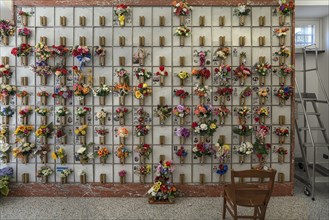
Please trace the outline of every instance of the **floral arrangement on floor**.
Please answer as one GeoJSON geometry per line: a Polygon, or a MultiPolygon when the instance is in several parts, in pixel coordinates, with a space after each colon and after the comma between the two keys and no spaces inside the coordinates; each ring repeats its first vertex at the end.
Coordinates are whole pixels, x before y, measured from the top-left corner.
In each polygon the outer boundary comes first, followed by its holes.
{"type": "Polygon", "coordinates": [[[15,111],[15,109],[9,106],[5,107],[3,107],[0,112],[0,116],[5,116],[12,117],[14,115],[15,111]]]}
{"type": "Polygon", "coordinates": [[[148,144],[140,144],[136,146],[135,151],[138,152],[138,153],[140,157],[144,157],[148,159],[149,159],[149,157],[152,152],[153,151],[151,146],[148,144]]]}
{"type": "Polygon", "coordinates": [[[63,107],[61,107],[57,109],[55,113],[57,116],[65,116],[69,114],[70,113],[68,109],[69,108],[63,107]]]}
{"type": "Polygon", "coordinates": [[[183,99],[187,98],[190,94],[186,91],[182,89],[178,89],[180,90],[174,90],[174,94],[175,96],[180,98],[183,99]]]}
{"type": "Polygon", "coordinates": [[[198,118],[202,119],[209,118],[212,116],[213,108],[211,105],[197,105],[194,110],[194,116],[195,114],[198,118]]]}
{"type": "Polygon", "coordinates": [[[0,36],[14,36],[15,34],[15,29],[14,24],[13,26],[9,20],[0,20],[0,36]]]}
{"type": "Polygon", "coordinates": [[[24,118],[28,117],[28,116],[33,114],[33,108],[29,106],[27,107],[21,108],[18,113],[20,117],[20,118],[24,118]]]}
{"type": "Polygon", "coordinates": [[[172,108],[171,108],[167,105],[157,105],[157,108],[154,110],[154,114],[155,116],[160,118],[160,122],[164,122],[167,118],[169,118],[172,112],[172,108]]]}
{"type": "Polygon", "coordinates": [[[241,17],[239,16],[248,16],[251,11],[251,9],[247,7],[247,6],[243,4],[239,4],[237,8],[233,8],[235,9],[233,11],[234,15],[241,17]]]}
{"type": "Polygon", "coordinates": [[[272,67],[270,64],[266,63],[256,63],[254,67],[256,73],[260,75],[261,76],[266,76],[270,71],[272,67]]]}
{"type": "Polygon", "coordinates": [[[204,79],[208,79],[211,75],[210,69],[209,71],[208,69],[204,67],[205,68],[203,68],[199,70],[194,68],[192,71],[192,75],[195,76],[196,76],[197,79],[204,78],[204,79]]]}
{"type": "Polygon", "coordinates": [[[242,64],[234,70],[234,76],[238,78],[240,82],[240,85],[244,85],[245,81],[245,79],[246,79],[251,76],[252,73],[250,69],[245,67],[245,66],[246,65],[242,64]]]}
{"type": "Polygon", "coordinates": [[[18,34],[19,36],[23,36],[29,38],[31,36],[32,32],[29,28],[23,27],[25,28],[22,28],[18,29],[18,34]]]}
{"type": "Polygon", "coordinates": [[[150,126],[141,124],[140,125],[136,125],[135,128],[135,134],[137,137],[146,136],[148,133],[150,129],[150,126]]]}
{"type": "Polygon", "coordinates": [[[221,64],[219,67],[214,69],[215,73],[215,78],[219,78],[220,80],[220,81],[224,82],[228,82],[229,78],[230,80],[231,74],[232,69],[230,65],[226,64],[221,64]]]}
{"type": "Polygon", "coordinates": [[[109,95],[111,92],[111,87],[108,85],[102,84],[104,85],[101,85],[97,90],[96,88],[93,92],[95,97],[96,96],[104,96],[102,97],[109,95]]]}
{"type": "Polygon", "coordinates": [[[40,42],[35,45],[35,50],[34,50],[36,58],[38,59],[36,60],[42,61],[46,61],[52,56],[52,52],[50,48],[46,45],[45,45],[41,42],[40,42]]]}
{"type": "Polygon", "coordinates": [[[186,16],[190,14],[192,10],[192,7],[188,4],[186,0],[182,0],[181,2],[174,1],[173,0],[172,5],[174,8],[174,12],[173,10],[174,15],[179,16],[186,16]]]}
{"type": "Polygon", "coordinates": [[[13,168],[6,166],[1,168],[0,169],[0,194],[4,196],[7,196],[9,193],[9,188],[10,178],[14,177],[13,176],[13,168]]]}
{"type": "Polygon", "coordinates": [[[176,29],[174,34],[175,36],[188,37],[190,36],[191,32],[189,28],[185,26],[181,26],[176,29]]]}
{"type": "Polygon", "coordinates": [[[85,107],[78,107],[76,110],[75,114],[79,117],[83,117],[90,113],[91,112],[91,108],[85,107]]]}
{"type": "Polygon", "coordinates": [[[176,130],[175,134],[179,137],[181,137],[185,139],[189,137],[190,137],[190,129],[182,127],[178,127],[176,130]]]}
{"type": "Polygon", "coordinates": [[[116,150],[116,155],[120,160],[123,159],[127,158],[131,152],[126,148],[125,147],[124,145],[120,145],[116,150]]]}
{"type": "Polygon", "coordinates": [[[138,86],[134,88],[134,92],[135,98],[140,99],[144,99],[146,97],[151,95],[152,93],[152,88],[148,86],[149,85],[145,83],[141,83],[139,84],[138,85],[138,86]]]}
{"type": "Polygon", "coordinates": [[[47,125],[42,125],[37,129],[35,133],[37,135],[35,136],[39,138],[42,137],[50,137],[52,134],[54,130],[53,125],[53,123],[51,123],[47,125]]]}
{"type": "Polygon", "coordinates": [[[54,171],[49,167],[47,166],[42,166],[37,172],[36,176],[39,178],[51,176],[49,175],[53,174],[54,171]]]}
{"type": "Polygon", "coordinates": [[[240,155],[250,155],[253,151],[253,145],[249,142],[243,142],[238,146],[234,146],[234,151],[240,155]]]}
{"type": "Polygon", "coordinates": [[[223,61],[225,61],[228,57],[230,54],[230,49],[227,47],[219,47],[221,48],[217,49],[214,55],[215,55],[215,57],[223,61]]]}
{"type": "Polygon", "coordinates": [[[178,104],[180,105],[177,105],[177,106],[173,108],[173,115],[179,118],[184,118],[188,115],[190,114],[190,108],[186,106],[182,105],[178,104]]]}
{"type": "Polygon", "coordinates": [[[27,56],[31,54],[33,51],[33,49],[30,44],[26,44],[22,43],[24,44],[19,45],[21,46],[15,47],[11,50],[11,54],[17,57],[27,56]]]}
{"type": "Polygon", "coordinates": [[[76,153],[77,157],[79,157],[81,163],[88,163],[89,160],[94,158],[94,154],[92,152],[88,152],[92,150],[89,149],[95,144],[93,143],[88,143],[83,145],[78,149],[76,153]]]}
{"type": "Polygon", "coordinates": [[[20,125],[15,129],[14,134],[16,137],[17,142],[21,142],[20,139],[27,137],[29,137],[33,131],[34,129],[34,127],[30,125],[20,125]]]}
{"type": "Polygon", "coordinates": [[[293,12],[295,7],[294,5],[294,1],[290,0],[288,4],[287,0],[279,0],[279,10],[280,14],[287,16],[291,15],[293,12]]]}
{"type": "Polygon", "coordinates": [[[154,183],[147,193],[149,196],[149,202],[164,201],[166,201],[173,202],[175,197],[177,193],[177,189],[169,179],[172,174],[174,170],[173,163],[173,161],[168,161],[164,160],[166,161],[160,161],[156,169],[154,181],[154,183]]]}
{"type": "Polygon", "coordinates": [[[206,85],[202,85],[196,84],[196,86],[194,88],[194,94],[200,97],[209,97],[212,90],[206,85]]]}
{"type": "MultiPolygon", "coordinates": [[[[8,163],[9,158],[9,154],[11,147],[8,143],[0,142],[0,159],[2,163],[8,163]]],[[[1,138],[0,140],[2,140],[1,138]]]]}
{"type": "Polygon", "coordinates": [[[290,56],[290,52],[288,48],[285,46],[281,46],[278,52],[277,50],[274,54],[275,56],[282,57],[286,57],[286,58],[290,56]]]}
{"type": "Polygon", "coordinates": [[[214,133],[218,127],[216,124],[217,122],[217,120],[213,119],[214,120],[209,120],[205,122],[193,122],[192,124],[192,128],[195,134],[199,134],[201,136],[213,136],[214,133]]]}
{"type": "Polygon", "coordinates": [[[53,98],[59,98],[68,99],[72,97],[72,94],[73,92],[69,87],[65,86],[57,86],[55,87],[55,91],[52,95],[53,98]]]}
{"type": "Polygon", "coordinates": [[[4,64],[0,64],[0,78],[5,77],[3,78],[9,79],[12,75],[13,73],[10,69],[10,68],[9,64],[3,65],[4,64]]]}
{"type": "Polygon", "coordinates": [[[242,125],[237,126],[239,127],[234,127],[233,129],[233,133],[237,134],[241,136],[249,136],[251,135],[253,131],[253,127],[252,126],[242,125]]]}
{"type": "Polygon", "coordinates": [[[72,56],[76,58],[80,63],[80,69],[82,69],[82,67],[86,65],[86,63],[90,62],[91,60],[91,53],[88,47],[86,46],[78,46],[78,45],[74,47],[72,51],[72,56]]]}
{"type": "Polygon", "coordinates": [[[77,126],[75,130],[75,134],[78,136],[86,136],[88,127],[87,125],[82,125],[78,127],[77,126]]]}
{"type": "Polygon", "coordinates": [[[124,26],[125,22],[126,16],[128,16],[131,10],[132,9],[128,6],[124,4],[121,4],[117,6],[114,9],[114,11],[117,17],[118,17],[119,23],[120,26],[124,26]]]}
{"type": "Polygon", "coordinates": [[[138,67],[140,68],[135,68],[134,71],[135,75],[137,79],[143,78],[145,80],[143,81],[150,79],[152,75],[152,73],[148,71],[147,72],[144,68],[138,67]]]}
{"type": "Polygon", "coordinates": [[[200,143],[199,143],[195,145],[194,146],[192,149],[193,154],[197,157],[207,156],[211,156],[214,152],[214,149],[212,148],[210,144],[200,143]]]}
{"type": "Polygon", "coordinates": [[[67,155],[64,149],[65,148],[60,147],[56,147],[54,153],[53,151],[51,155],[54,160],[60,159],[62,164],[66,163],[67,162],[62,160],[66,157],[67,157],[67,155]]]}
{"type": "Polygon", "coordinates": [[[17,147],[12,150],[13,156],[16,158],[22,158],[26,156],[30,156],[33,152],[36,147],[36,145],[30,142],[25,142],[23,143],[22,143],[17,147]]]}

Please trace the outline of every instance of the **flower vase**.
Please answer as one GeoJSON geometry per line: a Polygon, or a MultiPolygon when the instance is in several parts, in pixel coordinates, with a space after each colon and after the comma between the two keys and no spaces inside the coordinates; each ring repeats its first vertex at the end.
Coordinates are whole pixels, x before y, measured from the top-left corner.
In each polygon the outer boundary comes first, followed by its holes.
{"type": "Polygon", "coordinates": [[[284,46],[286,41],[286,36],[284,35],[282,36],[280,36],[279,39],[279,44],[280,46],[284,46]]]}
{"type": "Polygon", "coordinates": [[[86,136],[79,136],[79,140],[81,145],[85,145],[86,143],[86,136]]]}
{"type": "Polygon", "coordinates": [[[124,96],[120,96],[119,99],[119,104],[122,106],[126,105],[125,104],[125,96],[123,95],[124,96]]]}
{"type": "Polygon", "coordinates": [[[103,106],[104,104],[105,106],[105,96],[99,96],[99,104],[103,106]]]}
{"type": "Polygon", "coordinates": [[[105,55],[101,55],[99,58],[99,65],[101,66],[105,66],[105,55]]]}
{"type": "Polygon", "coordinates": [[[119,23],[120,27],[124,27],[125,25],[125,15],[120,15],[118,16],[119,18],[119,23]]]}
{"type": "Polygon", "coordinates": [[[245,24],[245,16],[243,15],[241,16],[239,16],[239,24],[240,26],[244,26],[245,24]]]}
{"type": "Polygon", "coordinates": [[[144,58],[139,58],[139,64],[140,66],[144,66],[145,61],[144,58]]]}
{"type": "Polygon", "coordinates": [[[144,175],[140,175],[140,182],[141,184],[145,184],[145,180],[146,176],[144,175]]]}
{"type": "Polygon", "coordinates": [[[26,137],[21,138],[23,139],[23,142],[27,143],[25,142],[29,142],[28,138],[29,139],[30,138],[26,137]]]}
{"type": "Polygon", "coordinates": [[[125,143],[125,137],[120,137],[120,144],[124,145],[125,143]]]}
{"type": "Polygon", "coordinates": [[[22,163],[25,164],[29,163],[29,155],[23,155],[23,157],[21,159],[22,163]]]}
{"type": "Polygon", "coordinates": [[[46,145],[47,143],[47,137],[43,136],[41,136],[40,139],[40,144],[42,145],[46,145]]]}
{"type": "Polygon", "coordinates": [[[225,181],[225,175],[223,174],[224,175],[219,175],[219,183],[224,183],[225,181]]]}
{"type": "Polygon", "coordinates": [[[41,125],[46,125],[47,123],[47,116],[41,116],[41,125]]]}
{"type": "Polygon", "coordinates": [[[9,94],[8,96],[4,96],[2,100],[2,104],[5,105],[9,105],[9,94]]]}
{"type": "Polygon", "coordinates": [[[8,46],[9,44],[9,36],[4,36],[6,35],[2,36],[2,41],[4,46],[8,46]]]}
{"type": "Polygon", "coordinates": [[[66,184],[67,182],[67,177],[61,177],[61,184],[66,184]]]}
{"type": "Polygon", "coordinates": [[[180,102],[178,102],[182,105],[186,104],[185,103],[185,99],[184,98],[180,98],[180,102]]]}
{"type": "Polygon", "coordinates": [[[239,163],[241,164],[245,162],[245,155],[239,155],[239,163]]]}
{"type": "Polygon", "coordinates": [[[82,158],[80,155],[80,163],[83,164],[87,164],[88,163],[88,159],[82,158]]]}
{"type": "Polygon", "coordinates": [[[24,26],[28,26],[28,16],[26,15],[21,15],[21,21],[23,25],[24,26]]]}
{"type": "Polygon", "coordinates": [[[145,156],[140,156],[140,163],[143,164],[145,163],[145,156]]]}
{"type": "Polygon", "coordinates": [[[22,124],[27,125],[28,123],[28,117],[26,114],[26,116],[22,118],[22,124]]]}
{"type": "Polygon", "coordinates": [[[266,116],[260,116],[259,119],[260,124],[265,124],[266,122],[266,116]]]}
{"type": "Polygon", "coordinates": [[[80,116],[79,119],[80,125],[85,125],[86,123],[86,116],[80,116]]]}
{"type": "Polygon", "coordinates": [[[64,97],[60,97],[60,105],[65,106],[66,104],[66,99],[64,97]]]}
{"type": "Polygon", "coordinates": [[[184,36],[180,36],[180,40],[179,43],[180,41],[180,46],[184,46],[185,44],[185,37],[184,36]]]}
{"type": "Polygon", "coordinates": [[[143,106],[144,104],[144,98],[140,98],[139,101],[140,105],[143,106]]]}
{"type": "Polygon", "coordinates": [[[5,77],[0,78],[2,79],[2,84],[9,84],[9,80],[10,82],[9,78],[5,77]]]}
{"type": "Polygon", "coordinates": [[[120,176],[120,184],[125,184],[125,176],[120,176]]]}
{"type": "Polygon", "coordinates": [[[200,85],[204,85],[205,79],[205,78],[201,76],[200,79],[200,85]]]}
{"type": "Polygon", "coordinates": [[[27,36],[21,36],[21,43],[23,44],[27,44],[27,36]]]}
{"type": "Polygon", "coordinates": [[[124,117],[120,117],[119,120],[119,124],[121,125],[125,125],[125,118],[124,117]]]}
{"type": "Polygon", "coordinates": [[[219,123],[220,125],[224,125],[225,123],[225,118],[227,117],[223,116],[219,116],[219,123]]]}
{"type": "Polygon", "coordinates": [[[121,164],[125,164],[125,157],[121,158],[120,157],[120,162],[121,164]]]}
{"type": "Polygon", "coordinates": [[[205,103],[205,98],[206,97],[202,96],[200,98],[200,105],[204,105],[205,103]]]}
{"type": "Polygon", "coordinates": [[[260,86],[264,86],[266,81],[266,80],[265,76],[259,76],[259,84],[260,86]]]}
{"type": "Polygon", "coordinates": [[[206,139],[206,137],[204,136],[200,136],[200,143],[205,143],[206,139]]]}
{"type": "Polygon", "coordinates": [[[185,174],[180,174],[180,184],[184,184],[185,180],[185,174]]]}
{"type": "Polygon", "coordinates": [[[85,97],[84,96],[80,96],[82,97],[79,97],[79,104],[83,106],[85,105],[86,101],[85,97]]]}
{"type": "Polygon", "coordinates": [[[241,106],[245,106],[246,104],[246,97],[240,97],[240,104],[241,106]]]}
{"type": "Polygon", "coordinates": [[[40,75],[40,81],[41,85],[46,85],[47,83],[47,77],[44,75],[40,75]]]}
{"type": "Polygon", "coordinates": [[[205,161],[205,156],[203,154],[200,158],[199,156],[200,164],[203,164],[205,161]]]}
{"type": "Polygon", "coordinates": [[[186,16],[181,15],[179,16],[180,26],[184,26],[186,22],[186,16]]]}
{"type": "Polygon", "coordinates": [[[285,161],[285,155],[279,154],[278,155],[278,163],[283,164],[285,161]]]}
{"type": "Polygon", "coordinates": [[[239,117],[239,125],[245,125],[246,123],[246,119],[242,117],[239,117]]]}
{"type": "Polygon", "coordinates": [[[226,97],[224,96],[219,96],[219,104],[225,106],[226,102],[226,97]]]}
{"type": "Polygon", "coordinates": [[[28,96],[25,96],[21,98],[22,100],[22,105],[28,105],[29,101],[28,103],[29,99],[28,96]]]}
{"type": "Polygon", "coordinates": [[[2,116],[2,123],[5,124],[9,124],[9,116],[2,116]]]}
{"type": "Polygon", "coordinates": [[[105,125],[105,118],[100,118],[99,121],[100,125],[105,125]]]}
{"type": "Polygon", "coordinates": [[[184,125],[185,123],[185,118],[184,117],[180,117],[180,125],[184,125]]]}
{"type": "Polygon", "coordinates": [[[281,97],[279,101],[280,103],[279,102],[280,106],[284,106],[286,104],[286,100],[282,98],[281,97]]]}
{"type": "Polygon", "coordinates": [[[48,183],[48,176],[42,176],[41,181],[43,183],[48,183]]]}
{"type": "Polygon", "coordinates": [[[65,155],[61,158],[60,159],[60,164],[66,164],[67,162],[67,155],[65,155]]]}
{"type": "Polygon", "coordinates": [[[4,154],[4,158],[3,156],[2,161],[5,165],[6,164],[10,162],[9,152],[5,153],[4,154]]]}
{"type": "Polygon", "coordinates": [[[259,159],[259,168],[263,169],[266,162],[267,155],[263,154],[262,153],[261,157],[257,158],[259,159]]]}
{"type": "Polygon", "coordinates": [[[280,183],[284,183],[285,180],[283,179],[285,179],[284,174],[285,173],[278,173],[278,182],[280,183]]]}
{"type": "Polygon", "coordinates": [[[184,79],[180,79],[180,86],[184,86],[184,79]]]}
{"type": "Polygon", "coordinates": [[[120,84],[124,84],[125,82],[125,77],[121,76],[120,75],[119,80],[120,84]]]}
{"type": "MultiPolygon", "coordinates": [[[[62,57],[61,59],[61,63],[63,67],[66,67],[66,57],[62,57]]],[[[62,77],[64,77],[63,75],[62,77]]]]}
{"type": "Polygon", "coordinates": [[[244,77],[240,77],[239,80],[239,85],[242,86],[245,84],[245,78],[244,77]]]}
{"type": "Polygon", "coordinates": [[[145,136],[140,136],[139,138],[140,144],[144,144],[145,142],[145,136]]]}
{"type": "Polygon", "coordinates": [[[185,143],[185,138],[181,136],[180,139],[180,143],[181,145],[185,143]]]}
{"type": "Polygon", "coordinates": [[[67,139],[66,136],[62,136],[64,137],[60,137],[60,144],[65,145],[67,143],[67,139]]]}
{"type": "Polygon", "coordinates": [[[239,138],[240,139],[240,143],[245,142],[246,142],[246,136],[241,135],[239,138]]]}
{"type": "Polygon", "coordinates": [[[139,79],[139,83],[144,83],[144,76],[139,76],[138,79],[139,79]]]}
{"type": "Polygon", "coordinates": [[[164,85],[164,76],[162,75],[160,75],[160,86],[163,87],[164,85]]]}
{"type": "Polygon", "coordinates": [[[61,76],[60,79],[60,85],[62,86],[66,85],[66,76],[61,76]]]}
{"type": "Polygon", "coordinates": [[[261,97],[259,98],[260,100],[259,99],[260,105],[264,105],[266,101],[266,97],[261,97]]]}
{"type": "Polygon", "coordinates": [[[28,64],[28,57],[26,56],[21,56],[21,63],[23,66],[27,66],[28,64]]]}
{"type": "Polygon", "coordinates": [[[285,85],[286,83],[286,78],[284,76],[280,76],[282,77],[279,77],[279,84],[281,85],[285,85]]]}
{"type": "Polygon", "coordinates": [[[104,140],[106,140],[105,136],[100,136],[99,138],[99,142],[101,145],[105,145],[106,141],[104,140]]]}
{"type": "Polygon", "coordinates": [[[186,159],[182,156],[180,156],[180,164],[184,164],[185,160],[186,159]]]}
{"type": "Polygon", "coordinates": [[[108,157],[100,157],[100,163],[104,165],[105,163],[106,165],[107,158],[108,157]]]}
{"type": "Polygon", "coordinates": [[[60,125],[65,125],[66,123],[66,116],[60,116],[60,125]]]}
{"type": "Polygon", "coordinates": [[[45,96],[41,96],[41,105],[47,105],[47,97],[45,96]]]}
{"type": "Polygon", "coordinates": [[[284,26],[286,22],[286,16],[285,15],[281,15],[280,17],[279,15],[279,24],[280,26],[284,26]]]}
{"type": "Polygon", "coordinates": [[[280,56],[279,59],[279,65],[284,65],[286,62],[286,57],[284,56],[280,56]]]}
{"type": "Polygon", "coordinates": [[[48,163],[48,158],[47,154],[42,154],[40,157],[41,163],[44,164],[48,163]]]}
{"type": "Polygon", "coordinates": [[[279,143],[280,145],[285,144],[285,136],[279,136],[279,143]]]}

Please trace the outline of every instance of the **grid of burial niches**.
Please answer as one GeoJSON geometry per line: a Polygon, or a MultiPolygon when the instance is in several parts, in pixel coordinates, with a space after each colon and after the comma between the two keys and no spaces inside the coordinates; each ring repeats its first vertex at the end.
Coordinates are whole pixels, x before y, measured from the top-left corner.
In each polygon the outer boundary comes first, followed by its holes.
{"type": "MultiPolygon", "coordinates": [[[[166,104],[175,106],[179,103],[178,99],[172,96],[174,90],[180,88],[178,78],[173,75],[182,70],[191,71],[193,67],[198,67],[197,58],[192,55],[194,50],[210,50],[213,55],[219,46],[219,36],[225,36],[225,46],[238,53],[232,53],[226,63],[232,65],[233,69],[239,65],[239,53],[245,52],[247,56],[246,64],[249,68],[257,62],[259,56],[264,56],[268,62],[274,66],[278,66],[278,62],[272,59],[272,54],[279,49],[278,39],[272,35],[273,29],[279,27],[278,16],[272,16],[274,8],[266,7],[253,7],[251,16],[247,16],[245,26],[240,27],[236,16],[232,15],[233,7],[195,7],[191,16],[187,21],[187,26],[192,30],[192,36],[185,39],[185,47],[179,47],[179,38],[172,35],[179,24],[179,18],[172,15],[172,8],[166,7],[133,7],[131,15],[126,23],[125,27],[120,27],[115,20],[112,7],[75,7],[56,8],[50,7],[38,7],[32,9],[36,13],[29,18],[29,26],[33,31],[29,43],[33,45],[40,41],[40,37],[46,37],[48,45],[60,45],[60,37],[65,37],[67,46],[72,46],[80,44],[80,37],[85,37],[87,46],[99,46],[99,36],[105,36],[105,47],[107,51],[105,66],[101,67],[96,56],[92,63],[88,63],[84,71],[91,70],[95,79],[94,86],[99,86],[99,76],[106,76],[106,84],[112,85],[119,80],[113,74],[115,69],[120,68],[119,56],[126,57],[124,66],[131,74],[131,82],[135,87],[138,83],[133,74],[133,68],[138,66],[132,63],[132,56],[139,46],[139,37],[143,36],[145,40],[144,48],[150,53],[145,62],[145,68],[150,71],[157,72],[161,56],[165,57],[163,63],[171,76],[166,78],[165,87],[160,87],[158,82],[154,80],[152,97],[146,99],[144,109],[152,115],[153,108],[159,103],[159,97],[164,95],[166,104]],[[265,46],[259,46],[258,36],[265,36],[265,46]],[[105,26],[99,26],[99,16],[105,16],[105,26]],[[259,16],[265,16],[265,26],[259,26],[259,16]],[[245,46],[239,46],[239,36],[245,36],[245,46]],[[219,16],[225,16],[224,26],[219,26],[219,16]],[[165,36],[164,46],[159,45],[159,36],[165,36]],[[66,17],[66,27],[61,26],[60,17],[66,17]],[[145,26],[140,26],[140,16],[145,16],[145,26]],[[164,26],[159,26],[159,16],[164,16],[164,26]],[[85,26],[80,25],[80,16],[85,16],[85,26]],[[42,25],[40,16],[47,17],[46,25],[42,25]],[[121,46],[119,40],[122,35],[125,39],[125,44],[121,46]],[[204,35],[204,46],[200,47],[199,40],[204,35]],[[200,16],[204,16],[204,26],[200,26],[200,16]],[[180,56],[186,57],[183,66],[180,62],[180,56]]],[[[111,133],[105,138],[111,155],[106,164],[102,166],[97,159],[85,166],[74,160],[74,152],[81,146],[75,141],[74,132],[76,121],[73,116],[78,103],[77,98],[67,105],[72,114],[68,117],[66,129],[68,136],[67,143],[64,147],[68,155],[68,163],[66,167],[72,168],[76,172],[68,178],[69,182],[79,182],[79,171],[86,171],[88,182],[100,182],[99,173],[106,173],[108,181],[119,182],[118,170],[124,169],[128,172],[126,182],[139,182],[139,177],[133,174],[133,166],[139,164],[136,152],[127,158],[125,166],[120,164],[114,153],[119,141],[113,133],[120,126],[110,115],[106,124],[111,133]]],[[[152,132],[146,136],[146,142],[153,146],[153,157],[147,162],[156,164],[162,154],[167,159],[178,161],[174,151],[179,144],[179,138],[174,135],[175,128],[179,126],[178,122],[172,117],[167,120],[165,126],[160,126],[158,118],[151,117],[152,132]],[[164,145],[159,144],[159,135],[166,136],[164,145]]],[[[189,153],[183,165],[177,165],[173,178],[178,183],[180,174],[185,174],[185,182],[199,183],[199,174],[205,174],[205,182],[218,182],[218,176],[213,171],[213,166],[218,164],[215,158],[207,158],[204,164],[200,164],[198,160],[193,158],[192,147],[199,136],[193,136],[185,142],[185,147],[189,153]]],[[[270,107],[272,114],[271,118],[266,120],[266,124],[271,125],[272,129],[279,125],[278,116],[282,115],[286,116],[286,125],[290,124],[291,109],[289,101],[285,107],[279,107],[277,97],[270,96],[266,103],[270,107]]],[[[238,124],[237,117],[232,115],[227,118],[225,125],[218,128],[211,142],[215,143],[221,134],[226,136],[225,142],[231,146],[239,144],[239,137],[232,134],[232,126],[238,124]]],[[[38,78],[18,61],[16,67],[16,85],[20,88],[20,77],[29,77],[29,83],[26,89],[36,94],[41,88],[38,78]]],[[[87,141],[98,143],[98,138],[94,136],[93,128],[99,124],[92,116],[103,107],[98,106],[98,99],[88,96],[86,106],[93,107],[88,120],[89,127],[87,141]]],[[[11,158],[11,163],[16,169],[16,181],[21,181],[21,173],[29,173],[32,177],[41,165],[39,158],[33,159],[26,165],[19,163],[15,163],[15,159],[11,158]]],[[[289,181],[290,155],[286,156],[286,163],[282,165],[277,163],[277,154],[271,153],[268,159],[268,164],[286,175],[285,181],[289,181]]],[[[249,157],[244,164],[240,165],[236,154],[232,153],[229,169],[233,168],[237,170],[250,168],[258,163],[255,156],[249,157]]],[[[226,104],[231,111],[239,105],[239,95],[243,88],[239,86],[238,82],[232,81],[234,92],[231,101],[226,104]]],[[[118,97],[111,94],[106,102],[105,110],[111,112],[118,106],[118,97]]],[[[273,75],[267,77],[266,85],[272,91],[279,86],[278,76],[273,75]]],[[[126,107],[132,110],[138,107],[139,102],[130,95],[126,99],[126,107]]],[[[134,110],[126,117],[126,126],[132,135],[133,128],[134,110]]],[[[127,148],[132,151],[135,145],[139,143],[138,138],[129,135],[127,142],[127,148]]],[[[199,81],[191,77],[185,84],[184,89],[192,93],[194,84],[199,81]]],[[[258,106],[258,98],[255,93],[247,101],[247,106],[251,108],[258,106]]],[[[185,104],[192,108],[200,103],[198,97],[189,97],[185,104]]],[[[47,86],[43,87],[50,92],[54,92],[55,78],[49,78],[47,86]]],[[[218,83],[212,78],[205,81],[214,91],[218,87],[218,83]]],[[[70,56],[67,60],[68,69],[79,63],[70,56]]],[[[219,104],[214,93],[208,102],[216,108],[219,104]]],[[[278,145],[278,138],[274,135],[268,137],[267,142],[278,145]]],[[[30,105],[40,106],[38,100],[35,95],[30,98],[30,105]]],[[[191,121],[199,121],[191,115],[186,120],[186,127],[190,127],[191,121]]],[[[9,56],[10,48],[1,48],[1,56],[9,56]]],[[[17,122],[11,119],[11,132],[20,123],[17,116],[17,122]]],[[[59,174],[50,176],[49,182],[60,181],[59,174]]],[[[31,116],[29,123],[39,125],[38,117],[31,116]]],[[[58,107],[53,99],[48,99],[48,105],[54,109],[58,107]]],[[[248,79],[246,85],[253,85],[258,88],[259,82],[248,79]]],[[[206,66],[213,70],[219,65],[215,61],[206,66]]],[[[51,158],[49,153],[49,165],[55,169],[57,165],[51,158]]],[[[145,182],[152,182],[153,176],[148,174],[145,182]]],[[[285,45],[290,45],[290,30],[285,45]]],[[[15,60],[11,56],[10,65],[15,67],[15,60]]],[[[284,147],[290,152],[289,139],[284,147]]],[[[57,62],[51,58],[48,64],[53,65],[57,62]]],[[[256,125],[251,117],[247,124],[256,125]]],[[[31,56],[28,63],[33,64],[35,60],[31,56]]],[[[54,139],[48,143],[58,146],[54,139]]],[[[24,7],[23,11],[30,11],[31,7],[24,7]]],[[[72,80],[67,80],[67,85],[72,86],[72,80]]],[[[57,119],[53,113],[53,121],[58,124],[57,119]]],[[[12,41],[9,46],[14,47],[16,42],[12,41]]],[[[21,44],[18,36],[16,44],[21,44]]],[[[31,181],[37,181],[37,178],[30,178],[31,181]]],[[[18,109],[21,103],[17,100],[18,109]]],[[[228,172],[226,180],[230,180],[228,172]]],[[[153,84],[150,79],[147,84],[153,84]]]]}

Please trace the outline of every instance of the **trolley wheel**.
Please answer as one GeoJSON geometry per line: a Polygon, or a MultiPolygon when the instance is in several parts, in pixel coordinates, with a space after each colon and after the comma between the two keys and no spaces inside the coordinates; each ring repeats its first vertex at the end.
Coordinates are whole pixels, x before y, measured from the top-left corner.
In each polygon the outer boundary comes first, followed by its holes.
{"type": "Polygon", "coordinates": [[[303,163],[299,162],[298,165],[298,166],[300,169],[304,169],[304,167],[303,163]]]}
{"type": "MultiPolygon", "coordinates": [[[[308,186],[305,186],[304,189],[304,193],[306,196],[310,196],[311,194],[310,190],[308,186]]],[[[314,199],[313,197],[312,199],[314,199]]]]}

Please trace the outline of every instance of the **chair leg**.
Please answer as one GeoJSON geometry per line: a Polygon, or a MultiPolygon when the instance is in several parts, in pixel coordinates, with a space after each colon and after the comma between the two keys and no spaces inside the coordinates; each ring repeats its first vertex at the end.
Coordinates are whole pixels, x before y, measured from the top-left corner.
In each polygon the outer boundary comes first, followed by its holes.
{"type": "Polygon", "coordinates": [[[264,206],[260,208],[260,220],[265,220],[266,210],[267,210],[267,206],[264,206]]]}
{"type": "Polygon", "coordinates": [[[225,219],[226,217],[226,198],[224,194],[223,208],[222,219],[225,219]]]}
{"type": "Polygon", "coordinates": [[[258,209],[257,211],[258,207],[254,207],[254,215],[253,219],[256,220],[257,218],[257,213],[258,209]]]}
{"type": "Polygon", "coordinates": [[[235,203],[233,209],[234,214],[233,218],[234,220],[238,220],[237,215],[237,206],[235,203]]]}

